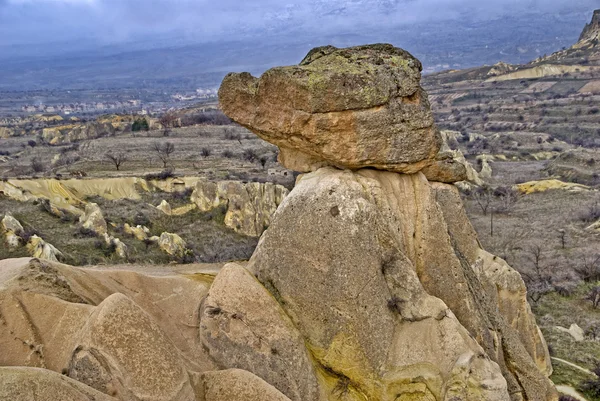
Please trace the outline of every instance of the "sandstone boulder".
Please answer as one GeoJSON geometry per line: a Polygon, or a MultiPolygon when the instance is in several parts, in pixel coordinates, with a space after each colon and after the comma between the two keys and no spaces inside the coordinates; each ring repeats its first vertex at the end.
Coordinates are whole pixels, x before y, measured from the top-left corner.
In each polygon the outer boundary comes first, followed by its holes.
{"type": "Polygon", "coordinates": [[[223,368],[240,368],[248,371],[268,382],[292,400],[319,400],[319,395],[315,373],[302,337],[273,296],[244,268],[235,264],[228,264],[218,274],[201,309],[200,335],[212,358],[223,368]]]}
{"type": "Polygon", "coordinates": [[[156,208],[162,212],[167,215],[171,215],[172,213],[172,209],[170,205],[166,200],[162,200],[161,202],[156,208]]]}
{"type": "Polygon", "coordinates": [[[29,251],[34,258],[38,258],[47,260],[52,261],[58,261],[58,257],[62,256],[62,253],[55,247],[52,244],[48,243],[38,236],[34,235],[28,240],[27,247],[29,251]]]}
{"type": "Polygon", "coordinates": [[[164,251],[170,255],[175,256],[181,257],[184,255],[186,248],[186,243],[179,235],[171,233],[163,232],[160,236],[158,242],[159,247],[164,251]]]}
{"type": "Polygon", "coordinates": [[[280,392],[274,387],[258,377],[249,372],[239,369],[228,369],[228,370],[209,372],[202,375],[203,387],[203,393],[206,401],[291,401],[287,397],[280,392]]]}
{"type": "Polygon", "coordinates": [[[388,44],[376,44],[340,49],[330,46],[311,50],[299,65],[272,68],[256,79],[247,73],[226,75],[219,90],[219,98],[222,109],[230,118],[251,130],[264,139],[280,147],[280,161],[284,166],[297,171],[310,171],[326,165],[355,169],[369,167],[413,174],[432,163],[441,145],[439,132],[435,127],[427,96],[420,86],[422,64],[407,52],[388,44]]]}
{"type": "Polygon", "coordinates": [[[93,389],[65,376],[58,373],[43,369],[19,367],[0,367],[0,399],[14,401],[56,401],[60,400],[79,401],[118,401],[116,399],[93,389]]]}
{"type": "Polygon", "coordinates": [[[574,323],[573,322],[568,329],[564,327],[559,326],[555,326],[556,329],[562,332],[569,334],[575,341],[579,342],[584,341],[585,337],[585,335],[584,331],[581,327],[574,323]]]}
{"type": "Polygon", "coordinates": [[[193,391],[185,365],[177,349],[150,316],[131,300],[122,294],[113,294],[104,300],[94,311],[86,323],[70,361],[68,373],[70,377],[88,385],[106,394],[112,394],[120,399],[128,400],[185,401],[193,399],[193,391]]]}
{"type": "Polygon", "coordinates": [[[495,159],[493,156],[485,154],[482,155],[478,155],[476,159],[480,163],[481,167],[479,174],[480,178],[485,179],[490,179],[492,176],[492,169],[489,162],[493,162],[495,159]]]}
{"type": "Polygon", "coordinates": [[[131,235],[137,239],[141,241],[142,241],[148,238],[148,234],[150,234],[150,230],[147,227],[139,225],[135,226],[131,226],[127,223],[125,223],[123,227],[124,232],[127,234],[131,235]]]}
{"type": "Polygon", "coordinates": [[[205,212],[220,208],[225,210],[224,224],[241,234],[254,237],[259,237],[270,223],[271,218],[279,205],[288,193],[286,187],[270,183],[259,183],[255,182],[245,183],[238,181],[228,181],[212,182],[201,178],[197,183],[190,200],[195,203],[200,211],[205,212]]]}
{"type": "Polygon", "coordinates": [[[107,233],[104,233],[103,238],[107,246],[114,248],[114,253],[116,253],[118,257],[123,259],[127,258],[127,245],[118,238],[111,236],[107,233]]]}
{"type": "Polygon", "coordinates": [[[79,221],[82,227],[93,232],[97,235],[103,235],[107,233],[107,224],[100,208],[96,203],[89,203],[85,205],[85,209],[84,213],[80,216],[79,221]]]}
{"type": "Polygon", "coordinates": [[[467,170],[467,163],[460,151],[455,151],[450,148],[447,141],[448,141],[447,134],[442,131],[442,145],[433,163],[422,170],[423,173],[429,181],[434,181],[448,183],[452,183],[466,180],[468,179],[467,170]]]}
{"type": "MultiPolygon", "coordinates": [[[[534,316],[527,301],[527,289],[519,273],[507,264],[504,260],[481,249],[475,231],[470,222],[463,207],[461,198],[457,189],[453,186],[434,183],[432,187],[436,199],[448,228],[448,233],[455,253],[464,259],[462,263],[471,266],[472,271],[477,275],[477,279],[486,286],[485,294],[490,304],[486,308],[488,314],[494,316],[492,310],[497,309],[505,323],[516,332],[521,344],[535,363],[540,371],[549,376],[552,372],[550,357],[546,343],[539,329],[536,324],[534,316]]],[[[512,344],[510,348],[518,348],[518,344],[512,344]]],[[[510,343],[513,339],[505,341],[510,343]]]]}
{"type": "Polygon", "coordinates": [[[9,214],[6,214],[2,220],[1,224],[4,232],[5,241],[7,245],[10,249],[14,249],[18,248],[21,244],[21,236],[24,232],[23,228],[19,221],[9,214]]]}
{"type": "Polygon", "coordinates": [[[2,227],[5,233],[6,232],[12,232],[18,235],[22,233],[23,233],[24,230],[20,222],[11,215],[10,214],[6,214],[2,220],[2,227]]]}

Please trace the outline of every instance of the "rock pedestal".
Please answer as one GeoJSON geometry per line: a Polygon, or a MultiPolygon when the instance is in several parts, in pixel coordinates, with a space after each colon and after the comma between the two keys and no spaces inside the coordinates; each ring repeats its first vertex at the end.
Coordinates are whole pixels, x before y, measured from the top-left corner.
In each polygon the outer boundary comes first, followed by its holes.
{"type": "MultiPolygon", "coordinates": [[[[247,267],[279,307],[260,308],[274,322],[291,321],[288,335],[299,332],[313,366],[297,365],[290,380],[281,380],[265,367],[282,366],[279,354],[269,355],[258,345],[240,347],[247,335],[233,330],[233,320],[216,330],[212,311],[243,301],[256,282],[243,287],[212,287],[203,310],[201,334],[211,353],[231,352],[219,361],[223,368],[234,368],[244,359],[243,368],[264,379],[292,400],[298,399],[297,389],[304,388],[304,400],[557,400],[557,393],[547,377],[552,371],[548,351],[526,299],[526,288],[519,274],[499,258],[483,251],[464,211],[457,188],[447,184],[466,179],[466,169],[442,143],[433,120],[425,92],[419,87],[421,64],[407,52],[389,45],[378,44],[344,49],[329,47],[313,49],[298,66],[272,68],[257,79],[246,73],[227,75],[219,92],[222,109],[230,117],[280,148],[280,161],[288,168],[311,173],[302,176],[277,210],[247,267]],[[311,376],[316,376],[319,392],[307,391],[311,376]],[[214,341],[225,335],[231,346],[214,341]]],[[[236,317],[250,312],[236,307],[236,317]]],[[[232,270],[223,270],[223,278],[232,276],[232,270]]],[[[270,344],[267,335],[256,334],[270,344]]],[[[236,274],[243,278],[242,266],[236,274]]]]}

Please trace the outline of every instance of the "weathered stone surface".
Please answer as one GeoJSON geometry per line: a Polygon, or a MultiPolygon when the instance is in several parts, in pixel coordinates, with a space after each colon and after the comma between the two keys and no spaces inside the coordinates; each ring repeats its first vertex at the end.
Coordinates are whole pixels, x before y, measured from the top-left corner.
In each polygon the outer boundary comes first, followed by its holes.
{"type": "Polygon", "coordinates": [[[330,47],[313,49],[299,65],[272,68],[256,79],[247,73],[226,75],[219,91],[220,104],[225,114],[266,140],[279,146],[281,150],[280,162],[286,167],[300,171],[311,171],[326,164],[353,169],[367,167],[411,173],[421,170],[433,161],[441,145],[439,133],[435,127],[427,96],[420,86],[421,63],[407,52],[385,43],[341,49],[330,47]]]}
{"type": "MultiPolygon", "coordinates": [[[[269,230],[263,235],[249,267],[277,299],[307,340],[312,353],[320,364],[336,374],[357,395],[385,399],[393,394],[419,394],[423,399],[492,400],[525,398],[531,400],[552,400],[557,398],[553,386],[535,364],[541,360],[535,335],[526,346],[521,341],[520,334],[532,336],[528,328],[509,325],[500,305],[505,300],[507,307],[514,308],[525,299],[513,288],[507,289],[512,298],[500,296],[487,274],[478,274],[454,243],[441,206],[436,201],[436,192],[422,174],[406,175],[362,169],[355,173],[325,168],[303,177],[281,206],[269,230]],[[426,389],[414,387],[419,380],[426,383],[426,389]]],[[[476,259],[480,253],[475,234],[460,238],[464,252],[476,259]]],[[[530,313],[516,320],[533,323],[527,327],[537,328],[530,313]]],[[[435,184],[444,188],[454,188],[444,184],[435,184]]]]}
{"type": "Polygon", "coordinates": [[[492,176],[493,171],[489,163],[494,161],[495,159],[493,156],[485,154],[481,155],[480,155],[476,158],[478,162],[481,166],[481,171],[480,169],[479,174],[480,178],[485,179],[490,179],[492,176]]]}
{"type": "Polygon", "coordinates": [[[184,255],[186,248],[186,243],[179,235],[171,233],[163,232],[160,236],[158,243],[160,248],[164,251],[170,255],[182,257],[184,255]]]}
{"type": "Polygon", "coordinates": [[[135,226],[131,226],[127,223],[125,223],[123,227],[123,229],[125,233],[133,236],[137,239],[141,241],[142,241],[148,238],[148,233],[149,235],[150,231],[147,227],[139,225],[135,226]]]}
{"type": "Polygon", "coordinates": [[[42,137],[48,144],[55,145],[66,143],[78,142],[84,140],[95,139],[101,137],[114,135],[115,129],[112,124],[108,123],[91,122],[86,124],[74,124],[58,126],[57,127],[45,128],[42,131],[42,137]]]}
{"type": "Polygon", "coordinates": [[[120,258],[125,259],[127,256],[127,247],[125,243],[124,243],[118,238],[111,236],[107,233],[104,233],[103,237],[105,241],[105,242],[108,246],[112,246],[114,247],[114,251],[120,258]]]}
{"type": "Polygon", "coordinates": [[[208,372],[202,375],[203,385],[203,393],[206,401],[291,401],[287,397],[280,392],[274,387],[258,377],[247,371],[239,369],[228,369],[228,370],[208,372]]]}
{"type": "Polygon", "coordinates": [[[172,213],[172,209],[170,205],[166,200],[162,200],[160,204],[157,207],[157,209],[167,215],[171,215],[172,213]]]}
{"type": "Polygon", "coordinates": [[[98,235],[103,235],[107,233],[107,224],[100,208],[96,203],[87,203],[85,207],[84,213],[80,216],[79,221],[82,227],[95,233],[98,235]]]}
{"type": "Polygon", "coordinates": [[[57,372],[61,372],[68,367],[69,360],[77,341],[79,332],[94,308],[89,305],[69,302],[47,295],[25,291],[14,290],[12,291],[0,291],[0,313],[4,322],[0,327],[0,366],[23,366],[45,368],[57,372]]]}
{"type": "Polygon", "coordinates": [[[417,393],[422,399],[509,400],[506,384],[497,364],[491,360],[442,300],[427,293],[418,276],[420,266],[412,258],[416,243],[402,243],[405,237],[412,239],[416,226],[392,212],[401,204],[409,215],[417,205],[411,205],[407,198],[388,199],[386,185],[411,186],[415,177],[365,170],[354,173],[326,168],[303,177],[281,206],[270,228],[263,236],[249,266],[280,303],[305,338],[312,354],[334,382],[329,391],[333,392],[341,382],[348,390],[348,399],[394,399],[400,395],[407,399],[417,393]]]}
{"type": "Polygon", "coordinates": [[[2,220],[2,229],[4,233],[5,242],[7,246],[11,249],[17,249],[21,244],[21,239],[20,237],[24,232],[23,228],[19,221],[9,214],[6,214],[2,220]]]}
{"type": "Polygon", "coordinates": [[[58,373],[43,369],[20,367],[0,367],[0,400],[15,401],[56,401],[60,400],[77,401],[117,401],[116,399],[93,389],[58,373]]]}
{"type": "Polygon", "coordinates": [[[200,335],[212,358],[223,368],[242,368],[265,380],[294,401],[319,399],[318,388],[314,370],[302,337],[272,295],[244,268],[235,264],[227,264],[218,274],[201,309],[200,335]]]}
{"type": "Polygon", "coordinates": [[[449,150],[447,151],[438,153],[434,162],[422,170],[423,173],[429,181],[434,181],[448,183],[452,183],[467,180],[467,169],[465,165],[462,161],[464,158],[461,153],[449,150]]]}
{"type": "Polygon", "coordinates": [[[148,314],[123,294],[113,294],[104,300],[94,311],[88,320],[70,362],[68,373],[70,377],[108,394],[112,394],[121,399],[157,401],[168,400],[186,401],[193,398],[193,390],[183,361],[178,351],[148,314]]]}
{"type": "Polygon", "coordinates": [[[212,182],[201,178],[197,183],[192,195],[191,199],[201,211],[205,212],[222,207],[225,212],[224,224],[241,234],[254,237],[260,236],[270,222],[272,216],[289,191],[283,186],[270,183],[259,183],[255,182],[245,183],[238,181],[228,181],[212,182]]]}
{"type": "MultiPolygon", "coordinates": [[[[203,275],[188,276],[169,274],[156,275],[118,269],[78,268],[36,259],[23,258],[0,261],[0,315],[3,319],[0,325],[0,365],[42,367],[58,372],[66,372],[70,368],[74,350],[83,345],[90,347],[91,327],[103,327],[96,314],[92,323],[91,316],[111,294],[120,293],[125,294],[147,313],[163,334],[148,331],[147,335],[160,339],[166,337],[178,349],[169,351],[174,358],[179,353],[186,368],[198,372],[217,369],[198,339],[198,310],[202,299],[207,294],[211,279],[203,275]]],[[[163,352],[151,342],[131,341],[129,324],[147,328],[148,317],[136,312],[137,308],[118,308],[112,307],[120,313],[130,311],[112,320],[111,327],[103,329],[101,340],[115,345],[123,357],[134,361],[163,352]],[[129,356],[130,351],[140,355],[129,356]],[[130,339],[125,342],[123,335],[130,339]]],[[[117,367],[110,371],[110,380],[121,380],[129,374],[140,374],[131,371],[129,366],[115,363],[117,367]]],[[[102,370],[85,376],[90,382],[99,383],[102,370]]],[[[108,346],[98,346],[106,353],[102,356],[114,361],[110,355],[106,357],[108,346]]],[[[148,370],[146,374],[161,374],[159,370],[148,370]]],[[[103,304],[104,311],[102,316],[110,316],[103,304]]],[[[96,357],[101,358],[98,351],[94,351],[96,357]]],[[[92,363],[93,359],[86,358],[86,362],[92,363]]],[[[79,349],[77,355],[82,355],[79,349]]]]}
{"type": "Polygon", "coordinates": [[[29,240],[27,244],[27,248],[33,257],[57,262],[59,256],[62,256],[62,253],[55,247],[52,244],[48,243],[38,236],[34,234],[29,240]]]}
{"type": "Polygon", "coordinates": [[[584,341],[585,337],[585,334],[583,329],[575,323],[572,323],[568,329],[564,327],[559,326],[555,326],[556,329],[562,332],[569,334],[575,341],[579,342],[584,341]]]}
{"type": "Polygon", "coordinates": [[[482,183],[478,176],[477,172],[472,168],[471,164],[467,162],[460,150],[452,150],[448,144],[449,136],[449,131],[441,131],[442,145],[433,163],[422,170],[423,173],[429,181],[451,183],[462,181],[467,181],[480,186],[482,183]]]}
{"type": "MultiPolygon", "coordinates": [[[[470,303],[477,305],[477,319],[471,320],[469,330],[479,332],[478,340],[490,354],[496,348],[497,358],[510,385],[513,381],[509,376],[514,376],[525,389],[525,393],[549,394],[547,382],[531,373],[536,371],[529,358],[523,356],[530,356],[536,366],[547,377],[553,372],[546,342],[537,326],[526,297],[526,287],[520,275],[503,260],[481,249],[475,232],[465,212],[458,190],[454,186],[432,183],[432,187],[434,196],[443,216],[454,254],[459,259],[468,282],[479,282],[484,291],[471,297],[470,303]],[[475,327],[487,323],[494,329],[491,335],[475,327]],[[501,340],[503,345],[499,348],[491,343],[501,340]],[[471,271],[475,273],[476,278],[468,277],[471,271]],[[529,376],[522,380],[522,375],[529,376]]],[[[456,306],[454,311],[466,315],[470,313],[464,306],[456,306]]],[[[457,296],[448,288],[444,299],[453,299],[457,296]]],[[[440,247],[434,254],[444,257],[443,247],[440,247]]],[[[433,223],[429,229],[432,233],[440,228],[433,223]]],[[[456,305],[460,305],[460,298],[451,301],[456,305]]],[[[456,260],[451,255],[445,260],[456,260]]],[[[432,275],[440,274],[432,271],[432,275]]],[[[517,385],[512,392],[517,390],[517,385]]]]}
{"type": "Polygon", "coordinates": [[[24,231],[22,226],[19,221],[9,214],[6,214],[2,220],[2,227],[5,232],[12,232],[16,234],[20,234],[24,231]]]}

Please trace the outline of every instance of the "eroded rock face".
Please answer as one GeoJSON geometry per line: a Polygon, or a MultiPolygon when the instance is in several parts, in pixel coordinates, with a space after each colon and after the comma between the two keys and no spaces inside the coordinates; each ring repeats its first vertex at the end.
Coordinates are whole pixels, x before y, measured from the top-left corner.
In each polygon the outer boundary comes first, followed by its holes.
{"type": "Polygon", "coordinates": [[[26,246],[30,253],[34,258],[38,258],[56,262],[58,261],[58,257],[62,256],[62,253],[55,247],[51,244],[45,241],[40,237],[34,234],[29,240],[26,246]]]}
{"type": "Polygon", "coordinates": [[[220,106],[228,116],[266,140],[280,147],[280,162],[289,169],[306,172],[327,165],[353,169],[369,167],[407,173],[417,172],[433,162],[441,144],[440,135],[435,127],[427,96],[420,86],[422,64],[407,52],[388,44],[378,44],[339,49],[331,47],[313,49],[299,65],[272,68],[256,79],[247,73],[226,75],[219,91],[220,106]]]}
{"type": "Polygon", "coordinates": [[[272,216],[289,191],[283,186],[270,183],[261,183],[255,182],[245,183],[238,181],[226,181],[212,182],[201,178],[197,183],[190,200],[195,203],[200,211],[206,212],[221,208],[225,211],[224,224],[242,235],[256,237],[260,236],[270,222],[272,216]]]}
{"type": "Polygon", "coordinates": [[[319,400],[319,395],[315,373],[301,335],[272,295],[244,268],[235,264],[228,264],[218,274],[201,309],[200,335],[212,358],[223,368],[242,368],[255,374],[274,386],[293,401],[310,400],[319,400]]]}
{"type": "MultiPolygon", "coordinates": [[[[90,394],[106,393],[106,397],[97,396],[94,400],[116,399],[124,401],[144,400],[177,401],[190,401],[195,399],[190,376],[217,369],[198,339],[198,310],[201,301],[208,291],[212,279],[179,275],[147,275],[128,270],[82,269],[36,259],[23,258],[0,261],[0,366],[22,366],[47,369],[47,375],[62,373],[77,381],[80,387],[87,388],[90,394]]],[[[75,395],[71,396],[50,398],[52,400],[80,400],[75,395]]],[[[0,383],[4,383],[3,373],[0,367],[0,383]]],[[[23,391],[30,387],[20,384],[23,391]]]]}
{"type": "Polygon", "coordinates": [[[41,401],[55,401],[59,400],[80,401],[118,401],[116,399],[93,389],[58,373],[43,369],[19,367],[0,367],[0,399],[4,400],[19,401],[28,401],[32,400],[41,401]]]}
{"type": "Polygon", "coordinates": [[[93,232],[98,235],[103,235],[107,233],[107,224],[104,218],[101,210],[99,206],[95,203],[87,203],[85,207],[84,213],[80,216],[79,221],[82,227],[93,232]]]}
{"type": "Polygon", "coordinates": [[[203,393],[206,401],[291,401],[287,397],[280,392],[274,387],[258,377],[249,372],[239,369],[228,369],[228,370],[208,372],[203,375],[203,393]]]}
{"type": "Polygon", "coordinates": [[[167,232],[163,232],[160,236],[158,242],[159,247],[164,251],[170,255],[181,257],[184,255],[186,248],[186,243],[179,235],[167,232]]]}
{"type": "MultiPolygon", "coordinates": [[[[307,345],[318,362],[351,389],[349,398],[395,399],[393,395],[418,393],[423,399],[442,400],[506,400],[510,399],[549,400],[557,398],[553,386],[536,364],[550,363],[541,349],[544,345],[528,307],[520,313],[518,304],[527,305],[521,287],[506,284],[506,294],[496,294],[494,285],[503,281],[489,273],[475,273],[470,261],[453,242],[441,207],[436,200],[435,191],[422,174],[408,175],[360,169],[357,173],[326,168],[303,177],[281,206],[270,228],[263,236],[249,266],[261,282],[276,298],[307,341],[307,345]],[[531,340],[525,345],[520,337],[531,340]]],[[[463,247],[477,260],[479,247],[475,236],[459,236],[463,247]]]]}
{"type": "Polygon", "coordinates": [[[187,371],[178,351],[153,320],[138,306],[133,301],[121,294],[113,294],[104,300],[94,311],[88,320],[69,364],[69,376],[104,393],[113,394],[120,399],[159,401],[165,400],[182,401],[193,399],[193,392],[187,371]]]}
{"type": "Polygon", "coordinates": [[[5,243],[10,249],[14,249],[18,248],[21,244],[21,240],[20,236],[23,234],[24,230],[22,226],[19,221],[9,214],[6,214],[1,222],[4,235],[5,243]]]}

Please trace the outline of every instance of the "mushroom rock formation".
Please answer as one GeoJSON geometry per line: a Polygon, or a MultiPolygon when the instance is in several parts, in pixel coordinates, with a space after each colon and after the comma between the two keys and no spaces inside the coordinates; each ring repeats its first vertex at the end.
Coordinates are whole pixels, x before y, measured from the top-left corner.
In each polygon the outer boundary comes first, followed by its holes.
{"type": "Polygon", "coordinates": [[[420,86],[422,64],[407,52],[386,43],[342,49],[330,47],[313,49],[299,65],[272,68],[256,79],[247,73],[227,74],[219,90],[219,97],[224,113],[234,120],[280,148],[280,162],[289,169],[304,172],[328,165],[354,169],[371,167],[405,173],[417,172],[433,162],[441,145],[441,137],[435,126],[426,93],[420,86]]]}
{"type": "MultiPolygon", "coordinates": [[[[273,68],[257,79],[246,73],[227,75],[219,91],[222,110],[230,117],[281,148],[280,160],[286,167],[309,173],[301,177],[274,215],[246,269],[254,274],[279,307],[261,308],[262,322],[268,314],[273,322],[289,321],[287,334],[298,331],[313,362],[321,399],[366,400],[557,400],[557,392],[548,377],[552,370],[546,345],[528,305],[523,280],[505,261],[483,250],[466,215],[457,188],[447,183],[465,179],[465,170],[453,165],[434,125],[426,95],[419,85],[421,63],[403,50],[380,44],[341,49],[330,47],[313,49],[298,66],[273,68]]],[[[292,400],[297,398],[288,381],[277,379],[264,366],[284,366],[275,355],[264,355],[263,345],[241,346],[249,335],[235,334],[231,318],[251,315],[238,307],[231,310],[231,316],[215,326],[215,316],[205,311],[201,318],[201,336],[211,355],[221,355],[222,368],[236,368],[237,361],[246,361],[243,368],[268,382],[292,400]]],[[[241,305],[251,309],[246,292],[230,284],[209,289],[210,310],[222,312],[221,305],[241,305]]],[[[234,267],[222,271],[214,283],[232,281],[234,267]]],[[[306,384],[312,370],[304,367],[292,376],[306,384]]],[[[246,324],[247,329],[257,334],[263,329],[246,324]]],[[[252,287],[260,285],[247,278],[252,287]]]]}

